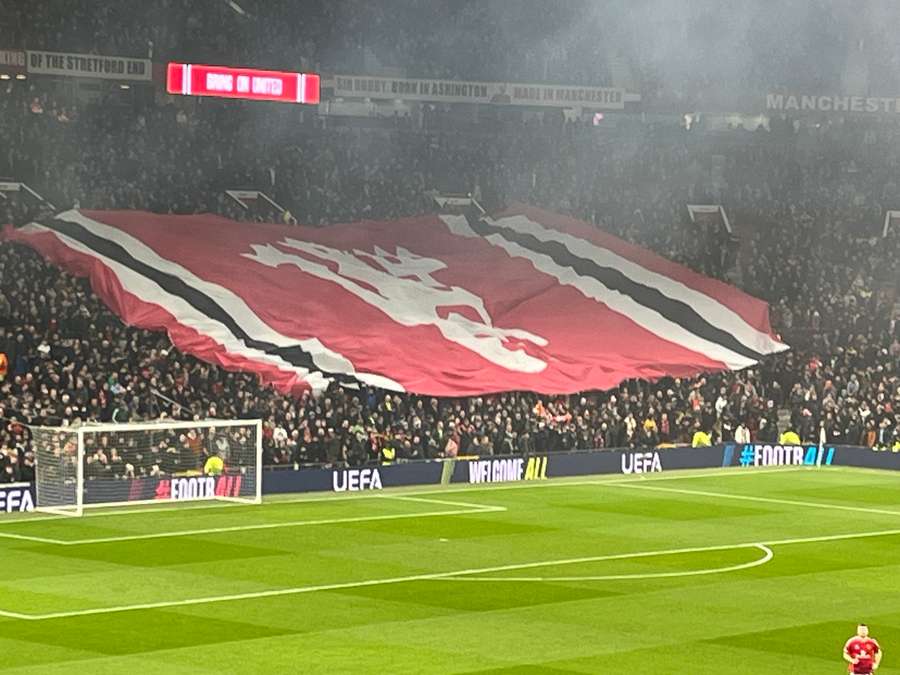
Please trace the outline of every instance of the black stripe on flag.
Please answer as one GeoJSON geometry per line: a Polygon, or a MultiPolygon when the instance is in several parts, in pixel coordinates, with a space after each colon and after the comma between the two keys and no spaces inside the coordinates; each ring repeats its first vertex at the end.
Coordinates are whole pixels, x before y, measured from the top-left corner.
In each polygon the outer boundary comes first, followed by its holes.
{"type": "Polygon", "coordinates": [[[706,340],[717,344],[745,357],[758,361],[765,355],[746,346],[730,333],[713,325],[689,305],[682,301],[668,297],[657,289],[641,284],[617,269],[599,264],[590,259],[581,257],[571,252],[561,241],[543,241],[532,235],[480,219],[467,217],[468,224],[476,233],[484,237],[496,234],[536,253],[548,256],[559,266],[571,268],[581,276],[595,279],[611,290],[621,293],[638,303],[655,311],[668,320],[706,340]]]}
{"type": "Polygon", "coordinates": [[[177,276],[160,270],[136,258],[119,244],[103,238],[77,223],[58,219],[47,219],[38,221],[43,226],[78,241],[96,253],[114,261],[155,282],[169,294],[179,297],[199,312],[223,325],[237,338],[249,347],[280,358],[295,367],[322,372],[340,382],[357,382],[352,376],[344,373],[330,373],[317,366],[310,354],[299,346],[282,347],[250,337],[231,314],[205,293],[190,285],[177,276]]]}

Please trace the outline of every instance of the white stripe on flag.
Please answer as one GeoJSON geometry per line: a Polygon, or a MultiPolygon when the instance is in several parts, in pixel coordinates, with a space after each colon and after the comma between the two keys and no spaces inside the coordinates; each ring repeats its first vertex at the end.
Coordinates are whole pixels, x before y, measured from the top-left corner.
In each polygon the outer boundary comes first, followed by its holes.
{"type": "Polygon", "coordinates": [[[544,242],[555,242],[563,244],[572,254],[592,261],[599,265],[616,269],[629,278],[643,285],[657,290],[667,297],[683,302],[688,305],[712,325],[731,334],[740,342],[754,351],[764,354],[774,353],[786,350],[787,346],[749,324],[738,314],[712,297],[689,287],[677,280],[650,270],[607,249],[562,231],[548,228],[521,215],[497,219],[496,224],[522,233],[531,235],[544,242]]]}
{"type": "MultiPolygon", "coordinates": [[[[656,311],[617,291],[613,291],[596,279],[581,276],[569,267],[559,265],[549,256],[521,246],[506,239],[499,233],[486,236],[486,241],[504,250],[511,256],[525,259],[531,262],[537,270],[554,278],[561,283],[575,288],[585,296],[605,305],[611,310],[622,314],[658,337],[725,364],[730,369],[740,369],[756,364],[754,360],[701,337],[664,317],[656,311]]],[[[464,216],[442,215],[441,219],[452,233],[459,236],[472,237],[479,236],[468,224],[464,216]]],[[[506,218],[501,224],[506,225],[506,218]]]]}
{"type": "Polygon", "coordinates": [[[511,256],[529,260],[537,270],[555,278],[562,284],[574,287],[584,295],[605,305],[611,310],[623,315],[658,337],[725,364],[730,369],[736,370],[754,365],[756,361],[728,349],[717,343],[706,340],[678,324],[670,321],[656,311],[617,291],[613,291],[595,279],[581,276],[570,267],[558,265],[549,255],[536,252],[509,241],[497,233],[485,238],[491,243],[503,249],[511,256]]]}
{"type": "Polygon", "coordinates": [[[231,354],[277,367],[281,371],[294,373],[306,381],[314,391],[325,391],[330,381],[318,372],[313,372],[285,361],[279,357],[249,347],[233,335],[229,329],[220,323],[201,313],[181,298],[170,294],[153,281],[116,261],[106,257],[74,239],[37,223],[32,223],[21,229],[27,234],[51,234],[72,250],[96,259],[114,272],[123,289],[143,301],[157,304],[174,317],[177,322],[213,340],[231,354]]]}
{"type": "MultiPolygon", "coordinates": [[[[322,344],[317,338],[299,339],[283,335],[264,322],[246,303],[240,296],[225,287],[202,279],[183,266],[162,257],[143,242],[123,231],[87,217],[76,210],[70,210],[56,217],[61,220],[77,223],[99,237],[118,244],[137,260],[164,273],[172,275],[210,297],[230,315],[252,339],[273,344],[278,347],[299,347],[309,354],[316,366],[327,373],[346,374],[372,386],[397,391],[404,391],[402,385],[385,376],[369,373],[358,373],[350,360],[322,344]]],[[[142,299],[149,297],[138,295],[142,299]]]]}

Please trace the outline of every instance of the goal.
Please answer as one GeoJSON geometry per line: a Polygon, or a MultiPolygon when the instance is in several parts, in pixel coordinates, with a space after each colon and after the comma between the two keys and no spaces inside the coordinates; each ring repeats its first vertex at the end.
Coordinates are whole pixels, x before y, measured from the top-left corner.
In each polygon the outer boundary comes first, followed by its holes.
{"type": "Polygon", "coordinates": [[[35,510],[79,517],[85,508],[137,504],[201,500],[222,500],[243,503],[261,503],[262,425],[260,420],[207,421],[85,425],[78,427],[30,427],[35,458],[35,510]]]}

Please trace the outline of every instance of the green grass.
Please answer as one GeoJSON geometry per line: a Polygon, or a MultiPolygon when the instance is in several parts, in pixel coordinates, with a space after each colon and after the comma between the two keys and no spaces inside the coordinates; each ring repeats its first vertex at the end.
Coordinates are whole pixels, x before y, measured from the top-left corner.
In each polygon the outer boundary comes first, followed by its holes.
{"type": "Polygon", "coordinates": [[[846,672],[839,652],[858,621],[866,621],[887,651],[881,675],[900,675],[900,526],[900,478],[894,474],[833,468],[749,472],[665,473],[642,480],[620,478],[390,492],[335,499],[326,496],[270,501],[262,506],[182,507],[124,514],[108,511],[79,518],[0,520],[0,670],[27,673],[221,673],[225,672],[538,673],[762,674],[772,672],[816,675],[846,672]],[[716,574],[692,574],[752,563],[766,554],[753,543],[768,544],[775,557],[764,564],[716,574]]]}

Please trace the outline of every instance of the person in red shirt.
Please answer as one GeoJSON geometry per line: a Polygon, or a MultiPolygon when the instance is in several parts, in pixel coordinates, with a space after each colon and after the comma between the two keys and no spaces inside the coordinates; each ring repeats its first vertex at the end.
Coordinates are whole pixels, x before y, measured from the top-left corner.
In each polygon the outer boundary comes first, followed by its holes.
{"type": "Polygon", "coordinates": [[[860,624],[857,628],[857,633],[845,643],[843,654],[844,659],[849,663],[849,672],[855,675],[870,675],[879,668],[883,653],[877,641],[869,636],[868,627],[864,624],[860,624]]]}

